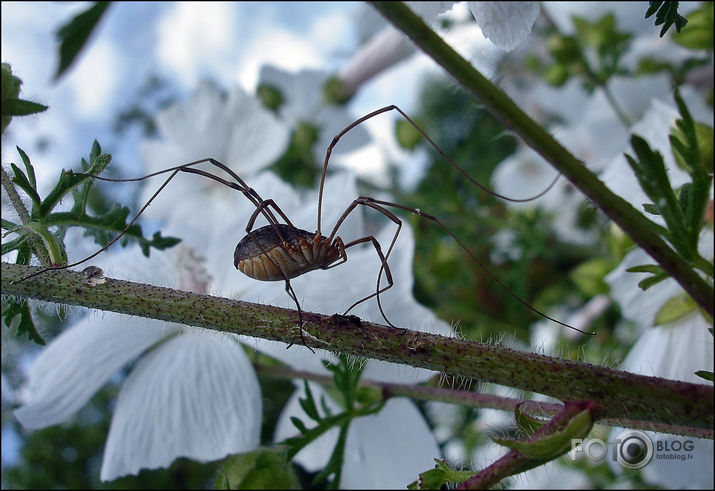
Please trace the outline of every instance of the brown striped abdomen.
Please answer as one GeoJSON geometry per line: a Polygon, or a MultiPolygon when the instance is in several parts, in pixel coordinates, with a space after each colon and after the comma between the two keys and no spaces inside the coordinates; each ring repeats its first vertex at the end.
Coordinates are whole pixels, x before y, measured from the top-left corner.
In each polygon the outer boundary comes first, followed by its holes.
{"type": "Polygon", "coordinates": [[[274,225],[268,225],[252,231],[252,235],[245,236],[237,245],[234,254],[234,266],[249,277],[264,281],[277,281],[293,278],[310,271],[326,267],[340,258],[340,252],[337,247],[330,245],[326,237],[322,236],[317,240],[315,234],[283,224],[274,225]]]}

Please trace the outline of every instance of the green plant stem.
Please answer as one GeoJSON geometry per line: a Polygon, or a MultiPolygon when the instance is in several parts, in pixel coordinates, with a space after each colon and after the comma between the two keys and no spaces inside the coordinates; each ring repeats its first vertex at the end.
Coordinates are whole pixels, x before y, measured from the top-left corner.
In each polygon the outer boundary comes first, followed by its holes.
{"type": "Polygon", "coordinates": [[[713,287],[709,284],[657,234],[647,220],[625,200],[612,192],[581,162],[552,137],[547,131],[525,113],[502,91],[477,71],[473,66],[450,47],[415,14],[400,2],[372,2],[373,6],[394,25],[408,35],[419,48],[432,58],[469,91],[498,119],[508,128],[517,133],[529,145],[565,176],[617,224],[641,247],[664,268],[712,318],[714,308],[713,287]]]}
{"type": "MultiPolygon", "coordinates": [[[[422,385],[402,384],[383,382],[363,378],[358,382],[358,387],[369,387],[380,390],[384,399],[392,397],[406,397],[417,400],[434,401],[457,404],[471,407],[496,409],[514,412],[518,405],[528,412],[536,415],[553,416],[560,412],[563,408],[563,404],[532,400],[519,399],[476,392],[467,389],[459,390],[436,387],[428,384],[422,385]]],[[[646,422],[623,418],[604,418],[601,423],[611,426],[653,431],[704,438],[713,438],[713,430],[679,425],[672,425],[646,422]]],[[[328,386],[333,384],[333,376],[295,369],[285,366],[269,366],[261,364],[254,364],[254,368],[260,374],[279,379],[300,379],[311,380],[328,386]]]]}
{"type": "MultiPolygon", "coordinates": [[[[21,199],[4,168],[0,168],[0,175],[2,186],[7,192],[10,200],[23,225],[25,225],[31,221],[31,218],[21,199]]],[[[49,256],[45,248],[43,247],[41,238],[38,236],[33,234],[30,239],[32,247],[36,255],[44,266],[49,266],[50,264],[49,256]]]]}
{"type": "MultiPolygon", "coordinates": [[[[713,430],[713,387],[633,374],[602,367],[513,350],[496,346],[412,331],[402,335],[396,329],[351,319],[303,312],[305,340],[311,347],[435,370],[450,375],[494,383],[543,394],[562,400],[592,400],[596,406],[593,412],[595,419],[626,418],[651,423],[690,426],[713,430]]],[[[52,302],[96,308],[238,334],[300,344],[297,311],[180,291],[160,287],[106,278],[104,282],[90,287],[83,273],[67,270],[55,270],[26,279],[31,274],[40,271],[39,267],[2,263],[2,293],[52,302]]]]}

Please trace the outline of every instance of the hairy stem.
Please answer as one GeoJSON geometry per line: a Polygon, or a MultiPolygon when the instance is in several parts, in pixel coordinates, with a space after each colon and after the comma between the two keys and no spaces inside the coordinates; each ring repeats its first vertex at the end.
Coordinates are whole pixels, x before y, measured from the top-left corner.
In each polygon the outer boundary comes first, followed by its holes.
{"type": "Polygon", "coordinates": [[[373,6],[394,25],[408,35],[417,46],[439,64],[463,86],[468,90],[498,119],[507,127],[523,138],[525,142],[565,176],[617,224],[641,247],[663,267],[692,297],[712,317],[714,308],[713,287],[709,284],[657,234],[647,220],[625,200],[612,192],[580,161],[559,143],[543,128],[519,108],[509,96],[487,79],[448,45],[415,14],[400,2],[372,2],[373,6]]]}
{"type": "MultiPolygon", "coordinates": [[[[31,218],[21,199],[4,168],[0,168],[0,175],[2,187],[6,190],[9,198],[23,225],[30,222],[31,218]]],[[[36,255],[44,266],[48,266],[51,264],[47,250],[43,246],[41,239],[37,235],[32,234],[29,240],[36,255]]]]}
{"type": "MultiPolygon", "coordinates": [[[[592,400],[595,404],[594,419],[627,418],[650,424],[679,425],[708,429],[712,438],[713,418],[713,387],[638,375],[597,366],[437,335],[409,331],[403,335],[396,329],[346,318],[303,312],[305,340],[314,348],[366,357],[435,370],[450,375],[503,385],[543,394],[562,400],[592,400]]],[[[161,287],[106,278],[104,283],[92,283],[81,273],[68,270],[52,271],[23,280],[42,268],[2,263],[2,293],[52,302],[96,308],[244,335],[299,344],[298,313],[292,310],[179,291],[161,287]]]]}
{"type": "MultiPolygon", "coordinates": [[[[359,382],[359,387],[371,387],[379,390],[385,399],[392,397],[406,397],[417,400],[434,401],[457,404],[472,407],[497,409],[513,412],[520,403],[522,409],[535,415],[554,416],[563,409],[563,404],[532,400],[526,400],[476,392],[469,389],[473,384],[470,378],[466,384],[459,383],[468,387],[463,390],[436,387],[430,384],[420,385],[391,383],[362,378],[359,382]]],[[[604,418],[601,423],[611,426],[645,430],[704,438],[712,438],[714,432],[710,429],[696,428],[686,426],[647,422],[624,418],[604,418]]],[[[328,385],[333,384],[333,376],[301,370],[297,370],[287,366],[268,366],[260,364],[253,364],[258,373],[274,378],[285,379],[305,379],[328,385]]]]}

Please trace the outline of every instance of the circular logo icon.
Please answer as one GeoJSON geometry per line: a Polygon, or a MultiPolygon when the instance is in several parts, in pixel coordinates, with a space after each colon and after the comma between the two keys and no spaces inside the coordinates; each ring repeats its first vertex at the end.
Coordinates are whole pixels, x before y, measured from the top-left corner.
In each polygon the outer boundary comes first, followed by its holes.
{"type": "Polygon", "coordinates": [[[617,438],[615,448],[616,458],[623,468],[634,470],[643,468],[652,460],[654,452],[654,447],[652,441],[648,435],[642,431],[632,430],[628,430],[619,434],[617,438]]]}

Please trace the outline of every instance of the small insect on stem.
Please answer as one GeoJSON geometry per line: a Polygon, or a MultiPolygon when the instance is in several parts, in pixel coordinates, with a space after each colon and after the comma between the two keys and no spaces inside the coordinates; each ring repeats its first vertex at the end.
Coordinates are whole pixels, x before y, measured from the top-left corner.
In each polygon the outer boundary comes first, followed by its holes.
{"type": "Polygon", "coordinates": [[[518,301],[537,314],[556,323],[586,334],[590,334],[551,317],[536,309],[518,296],[492,273],[461,240],[452,233],[439,219],[418,209],[387,201],[365,196],[358,197],[349,204],[327,236],[323,235],[321,222],[323,194],[327,170],[332,152],[342,136],[363,122],[380,114],[395,110],[409,122],[449,164],[474,185],[493,196],[507,201],[524,202],[539,198],[553,187],[558,177],[543,191],[532,197],[521,199],[509,198],[487,189],[476,181],[448,157],[411,118],[396,106],[390,105],[372,112],[356,120],[336,135],[326,150],[320,181],[317,208],[317,224],[315,233],[296,228],[288,217],[272,199],[265,200],[226,165],[211,158],[202,159],[152,173],[141,177],[129,179],[113,179],[89,174],[92,179],[114,182],[136,182],[162,174],[171,173],[164,182],[118,236],[95,253],[80,261],[64,266],[53,267],[42,270],[32,276],[54,269],[62,269],[79,265],[101,253],[122,237],[149,205],[179,172],[192,173],[211,179],[240,192],[256,207],[246,225],[246,235],[237,245],[234,252],[234,266],[249,277],[263,281],[284,281],[286,292],[294,302],[298,312],[301,343],[312,350],[306,343],[303,334],[303,311],[289,280],[308,272],[319,269],[331,269],[348,261],[347,250],[360,244],[372,244],[381,263],[374,292],[355,302],[344,311],[343,317],[359,304],[375,297],[381,314],[388,325],[405,333],[406,329],[398,328],[387,318],[382,305],[380,295],[393,286],[394,282],[388,261],[402,227],[402,222],[389,208],[399,209],[419,216],[435,224],[454,239],[465,252],[499,285],[518,301]],[[385,252],[377,239],[371,234],[345,243],[338,235],[338,231],[349,215],[360,206],[368,207],[382,214],[395,224],[395,232],[385,252]],[[203,163],[208,163],[226,172],[233,180],[228,180],[206,171],[193,167],[203,163]],[[255,223],[259,216],[264,217],[269,224],[253,230],[255,223]],[[388,284],[381,287],[383,273],[388,284]]]}

